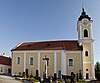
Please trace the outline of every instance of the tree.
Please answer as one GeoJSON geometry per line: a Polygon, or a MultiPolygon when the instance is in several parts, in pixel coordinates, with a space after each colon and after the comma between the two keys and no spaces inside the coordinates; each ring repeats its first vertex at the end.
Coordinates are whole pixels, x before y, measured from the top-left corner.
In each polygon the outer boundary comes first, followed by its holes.
{"type": "Polygon", "coordinates": [[[100,63],[98,61],[95,65],[95,76],[97,80],[100,80],[100,63]]]}

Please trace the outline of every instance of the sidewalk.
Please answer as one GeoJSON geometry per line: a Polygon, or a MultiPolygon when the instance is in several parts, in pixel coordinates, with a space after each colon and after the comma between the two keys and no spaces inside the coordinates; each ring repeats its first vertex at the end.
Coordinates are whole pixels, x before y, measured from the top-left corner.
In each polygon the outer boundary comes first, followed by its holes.
{"type": "Polygon", "coordinates": [[[9,76],[1,75],[0,76],[0,83],[23,83],[14,79],[16,78],[14,78],[9,76]]]}

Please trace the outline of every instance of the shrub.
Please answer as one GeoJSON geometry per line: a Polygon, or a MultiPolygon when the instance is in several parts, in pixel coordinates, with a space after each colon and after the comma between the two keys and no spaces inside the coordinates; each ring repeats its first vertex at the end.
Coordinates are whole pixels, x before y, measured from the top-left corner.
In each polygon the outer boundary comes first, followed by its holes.
{"type": "Polygon", "coordinates": [[[19,74],[15,75],[18,77],[23,77],[23,73],[22,75],[19,71],[19,74]]]}
{"type": "Polygon", "coordinates": [[[58,80],[58,83],[62,83],[62,81],[60,80],[58,80]]]}
{"type": "Polygon", "coordinates": [[[28,78],[28,80],[34,83],[35,82],[40,82],[38,80],[33,77],[29,77],[31,78],[28,78]]]}

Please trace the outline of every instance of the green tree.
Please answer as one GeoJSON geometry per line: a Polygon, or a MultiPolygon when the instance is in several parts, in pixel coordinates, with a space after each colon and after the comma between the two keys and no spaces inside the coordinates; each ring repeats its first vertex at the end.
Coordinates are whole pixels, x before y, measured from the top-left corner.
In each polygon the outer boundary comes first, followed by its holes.
{"type": "Polygon", "coordinates": [[[95,76],[97,80],[100,80],[100,63],[98,61],[95,65],[95,76]]]}

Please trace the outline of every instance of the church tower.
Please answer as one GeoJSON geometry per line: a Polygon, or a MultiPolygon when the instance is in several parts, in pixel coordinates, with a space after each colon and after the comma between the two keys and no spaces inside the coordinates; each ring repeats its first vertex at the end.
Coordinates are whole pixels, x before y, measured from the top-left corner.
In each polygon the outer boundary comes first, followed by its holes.
{"type": "Polygon", "coordinates": [[[94,21],[92,21],[90,16],[87,15],[84,9],[84,7],[82,7],[82,12],[79,18],[78,19],[77,25],[78,37],[78,41],[80,46],[83,46],[82,57],[83,66],[82,70],[83,78],[86,79],[94,79],[94,59],[93,48],[93,44],[94,40],[92,36],[92,22],[94,21]]]}

